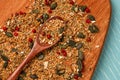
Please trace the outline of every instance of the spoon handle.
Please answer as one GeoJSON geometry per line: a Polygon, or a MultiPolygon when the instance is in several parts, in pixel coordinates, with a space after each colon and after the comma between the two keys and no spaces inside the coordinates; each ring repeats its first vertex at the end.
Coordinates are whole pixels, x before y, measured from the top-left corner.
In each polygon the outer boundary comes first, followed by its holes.
{"type": "Polygon", "coordinates": [[[24,61],[23,59],[23,61],[17,68],[9,77],[7,80],[16,80],[19,75],[23,69],[24,67],[35,55],[32,55],[37,53],[35,51],[31,51],[27,57],[26,57],[24,61]]]}

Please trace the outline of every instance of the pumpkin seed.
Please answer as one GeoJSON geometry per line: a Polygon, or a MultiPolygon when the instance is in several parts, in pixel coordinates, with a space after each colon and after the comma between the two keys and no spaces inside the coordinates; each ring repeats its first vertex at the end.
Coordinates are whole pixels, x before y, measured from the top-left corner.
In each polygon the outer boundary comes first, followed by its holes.
{"type": "Polygon", "coordinates": [[[57,2],[53,2],[50,6],[51,11],[52,10],[56,9],[57,5],[57,2]]]}
{"type": "Polygon", "coordinates": [[[40,12],[39,9],[34,9],[33,8],[32,13],[38,14],[40,12]]]}
{"type": "Polygon", "coordinates": [[[95,17],[91,15],[86,16],[88,17],[88,19],[92,20],[90,21],[95,21],[95,17]]]}
{"type": "Polygon", "coordinates": [[[79,10],[83,12],[85,12],[85,11],[87,7],[88,6],[81,5],[83,6],[79,6],[79,10]]]}
{"type": "Polygon", "coordinates": [[[8,61],[5,61],[3,65],[3,68],[7,68],[8,64],[8,61]]]}
{"type": "Polygon", "coordinates": [[[76,46],[76,42],[72,40],[70,40],[67,42],[69,46],[74,47],[76,46]]]}
{"type": "Polygon", "coordinates": [[[77,5],[73,5],[72,7],[72,11],[77,12],[78,12],[79,9],[77,5]]]}
{"type": "Polygon", "coordinates": [[[64,74],[65,73],[65,69],[56,69],[56,74],[60,76],[64,74]]]}
{"type": "Polygon", "coordinates": [[[86,36],[81,32],[79,32],[77,36],[79,38],[83,38],[83,40],[86,36]]]}
{"type": "Polygon", "coordinates": [[[78,57],[81,61],[82,60],[84,59],[83,55],[83,52],[80,50],[78,50],[78,57]]]}
{"type": "Polygon", "coordinates": [[[83,47],[83,43],[77,43],[76,47],[78,50],[83,47]]]}
{"type": "Polygon", "coordinates": [[[24,80],[22,76],[18,76],[17,80],[24,80]]]}
{"type": "Polygon", "coordinates": [[[79,71],[81,71],[83,67],[82,64],[82,62],[80,58],[78,58],[77,62],[76,62],[78,66],[79,71]]]}
{"type": "Polygon", "coordinates": [[[64,31],[64,27],[62,27],[58,29],[59,34],[62,34],[64,31]]]}
{"type": "Polygon", "coordinates": [[[97,26],[95,25],[90,25],[88,29],[89,29],[91,33],[95,33],[99,32],[99,30],[97,26]]]}
{"type": "Polygon", "coordinates": [[[17,52],[19,50],[15,48],[11,48],[13,49],[10,51],[15,52],[17,52]]]}
{"type": "Polygon", "coordinates": [[[34,42],[30,42],[29,47],[31,50],[34,44],[34,42]]]}
{"type": "Polygon", "coordinates": [[[41,52],[37,55],[37,56],[39,60],[43,60],[45,56],[45,54],[41,52]]]}
{"type": "Polygon", "coordinates": [[[44,22],[45,21],[41,18],[37,18],[37,21],[41,23],[39,24],[43,24],[44,22]]]}
{"type": "Polygon", "coordinates": [[[1,55],[2,60],[7,61],[9,61],[8,57],[4,55],[1,55]]]}
{"type": "Polygon", "coordinates": [[[43,16],[43,20],[46,21],[49,17],[50,16],[46,13],[44,13],[43,16]]]}
{"type": "Polygon", "coordinates": [[[63,42],[64,40],[64,36],[63,34],[60,38],[59,42],[63,42]]]}
{"type": "Polygon", "coordinates": [[[35,74],[30,74],[30,78],[34,79],[38,79],[38,76],[35,74]]]}
{"type": "Polygon", "coordinates": [[[5,35],[9,37],[13,37],[13,34],[10,32],[5,32],[5,35]]]}
{"type": "Polygon", "coordinates": [[[82,75],[81,71],[78,71],[78,76],[81,77],[82,77],[82,75]]]}
{"type": "Polygon", "coordinates": [[[25,71],[21,71],[21,73],[19,73],[25,77],[26,76],[26,72],[25,71]]]}

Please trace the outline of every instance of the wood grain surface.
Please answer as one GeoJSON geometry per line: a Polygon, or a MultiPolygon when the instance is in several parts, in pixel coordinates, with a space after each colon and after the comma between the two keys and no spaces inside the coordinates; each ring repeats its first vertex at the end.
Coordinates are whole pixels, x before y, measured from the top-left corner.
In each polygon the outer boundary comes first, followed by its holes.
{"type": "MultiPolygon", "coordinates": [[[[85,53],[84,68],[84,73],[83,71],[84,77],[83,76],[82,80],[91,80],[91,78],[97,63],[101,52],[101,50],[103,46],[104,41],[108,28],[110,17],[111,9],[110,5],[110,1],[108,0],[77,0],[77,3],[82,4],[84,4],[88,6],[91,10],[91,15],[92,13],[95,17],[97,22],[98,28],[99,26],[100,31],[99,33],[95,35],[95,39],[92,41],[92,45],[93,44],[91,49],[90,51],[86,51],[85,53]],[[97,47],[99,44],[99,48],[97,47]]],[[[0,0],[0,26],[3,25],[5,20],[11,16],[11,14],[13,14],[18,11],[21,10],[25,10],[25,6],[26,8],[29,4],[30,6],[30,1],[28,0],[0,0]]]]}

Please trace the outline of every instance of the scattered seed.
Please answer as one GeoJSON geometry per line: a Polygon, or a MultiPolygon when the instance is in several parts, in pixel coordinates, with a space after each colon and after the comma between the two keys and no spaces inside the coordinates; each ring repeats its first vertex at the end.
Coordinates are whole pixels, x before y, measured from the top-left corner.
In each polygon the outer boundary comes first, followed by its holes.
{"type": "Polygon", "coordinates": [[[78,50],[82,48],[83,47],[83,43],[77,43],[76,47],[78,50]]]}
{"type": "Polygon", "coordinates": [[[95,17],[91,15],[89,15],[86,17],[92,21],[95,21],[95,17]]]}
{"type": "Polygon", "coordinates": [[[3,68],[7,68],[8,64],[8,61],[5,61],[3,65],[3,68]]]}
{"type": "Polygon", "coordinates": [[[41,23],[39,24],[43,24],[44,22],[45,21],[41,18],[37,18],[37,21],[41,23]]]}
{"type": "Polygon", "coordinates": [[[82,62],[80,58],[78,58],[77,63],[79,71],[81,71],[83,67],[82,64],[82,62]]]}
{"type": "Polygon", "coordinates": [[[74,47],[76,46],[76,42],[72,40],[69,40],[68,43],[69,46],[74,47]]]}
{"type": "Polygon", "coordinates": [[[24,80],[22,76],[18,76],[17,80],[24,80]]]}
{"type": "Polygon", "coordinates": [[[12,51],[13,52],[17,52],[19,50],[16,48],[12,48],[11,52],[12,51]]]}
{"type": "Polygon", "coordinates": [[[51,11],[52,10],[56,9],[57,5],[57,2],[53,2],[50,6],[51,11]]]}
{"type": "Polygon", "coordinates": [[[88,6],[81,5],[83,6],[79,6],[79,10],[83,12],[85,12],[85,11],[87,7],[88,6]]]}
{"type": "Polygon", "coordinates": [[[72,11],[76,12],[77,13],[79,9],[77,5],[73,5],[72,7],[72,11]]]}
{"type": "Polygon", "coordinates": [[[21,71],[21,73],[20,74],[25,77],[26,76],[26,72],[25,71],[21,71]]]}
{"type": "Polygon", "coordinates": [[[86,36],[81,32],[79,32],[77,36],[79,38],[83,38],[83,40],[86,36]]]}
{"type": "Polygon", "coordinates": [[[34,42],[32,42],[34,41],[30,42],[29,47],[31,50],[33,48],[34,42]]]}
{"type": "Polygon", "coordinates": [[[38,76],[35,74],[30,74],[30,78],[34,79],[38,79],[38,76]]]}
{"type": "Polygon", "coordinates": [[[83,55],[83,52],[80,50],[78,50],[78,57],[81,61],[82,60],[84,59],[83,55]]]}
{"type": "Polygon", "coordinates": [[[45,56],[45,54],[41,52],[37,55],[37,56],[39,60],[43,60],[45,56]]]}
{"type": "Polygon", "coordinates": [[[38,14],[40,11],[38,9],[34,9],[33,8],[32,13],[38,14]]]}
{"type": "Polygon", "coordinates": [[[7,61],[9,61],[8,57],[4,55],[1,55],[2,60],[7,61]]]}
{"type": "Polygon", "coordinates": [[[43,16],[43,20],[46,21],[49,17],[50,16],[46,13],[44,13],[43,16]]]}
{"type": "Polygon", "coordinates": [[[97,26],[95,25],[90,25],[88,29],[89,29],[91,33],[95,33],[99,32],[99,30],[97,26]]]}
{"type": "Polygon", "coordinates": [[[10,32],[5,32],[5,35],[9,37],[13,37],[13,34],[10,32]]]}

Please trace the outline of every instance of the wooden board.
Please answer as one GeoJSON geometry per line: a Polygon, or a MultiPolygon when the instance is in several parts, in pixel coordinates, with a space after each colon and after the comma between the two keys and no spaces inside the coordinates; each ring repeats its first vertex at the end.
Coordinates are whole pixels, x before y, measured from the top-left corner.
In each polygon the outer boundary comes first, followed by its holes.
{"type": "MultiPolygon", "coordinates": [[[[97,22],[98,27],[99,25],[100,32],[97,34],[96,35],[94,41],[92,41],[92,45],[93,44],[91,49],[88,53],[87,50],[85,54],[84,68],[85,66],[84,71],[84,76],[82,80],[90,80],[91,78],[97,63],[102,49],[105,37],[107,32],[110,19],[110,15],[111,11],[110,2],[109,0],[77,0],[77,3],[84,4],[86,4],[91,10],[91,15],[92,13],[95,17],[97,22]],[[97,47],[99,44],[99,48],[97,47]]],[[[25,10],[25,6],[26,8],[30,3],[30,1],[28,0],[21,0],[23,1],[19,0],[0,0],[0,26],[3,25],[5,20],[11,16],[11,14],[13,14],[18,11],[22,9],[23,10],[25,10]]]]}

